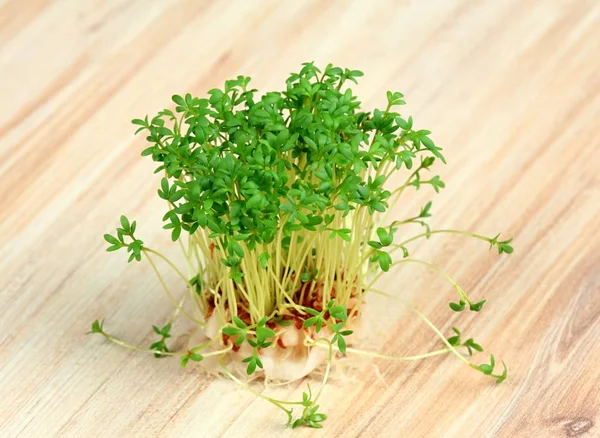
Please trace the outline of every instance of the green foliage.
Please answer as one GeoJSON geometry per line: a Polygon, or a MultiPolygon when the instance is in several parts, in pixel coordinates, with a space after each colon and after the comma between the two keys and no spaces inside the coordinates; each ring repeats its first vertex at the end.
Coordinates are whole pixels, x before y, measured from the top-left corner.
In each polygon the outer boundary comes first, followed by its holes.
{"type": "MultiPolygon", "coordinates": [[[[240,264],[246,253],[236,241],[243,241],[249,249],[274,240],[281,226],[285,237],[300,229],[315,231],[330,230],[332,236],[348,242],[352,239],[350,228],[328,228],[333,212],[341,212],[344,216],[362,205],[371,213],[387,211],[390,192],[384,188],[386,175],[364,178],[365,173],[376,173],[388,163],[405,164],[409,169],[417,154],[431,154],[421,157],[420,171],[429,168],[436,157],[444,162],[443,157],[426,130],[414,130],[412,118],[405,120],[390,108],[405,104],[402,93],[387,92],[387,110],[361,111],[359,101],[350,88],[341,89],[347,81],[356,82],[363,72],[327,66],[323,72],[311,63],[305,63],[300,72],[289,76],[284,91],[268,92],[259,97],[249,86],[250,78],[241,76],[226,82],[224,89],[211,89],[207,98],[174,95],[175,111],[163,110],[154,117],[133,120],[151,144],[141,155],[150,156],[158,165],[155,171],[165,173],[158,194],[172,206],[163,218],[173,240],[177,240],[183,230],[192,233],[199,228],[208,230],[210,237],[222,240],[227,253],[221,262],[231,269],[231,277],[241,282],[240,264]]],[[[437,177],[421,182],[417,172],[415,185],[430,184],[436,191],[444,185],[437,177]]],[[[385,271],[390,267],[390,258],[381,254],[374,259],[385,271]]],[[[264,255],[260,260],[261,266],[266,266],[268,259],[264,255]]],[[[116,242],[117,250],[124,242],[116,242]]]]}
{"type": "Polygon", "coordinates": [[[137,226],[136,221],[130,222],[127,217],[121,216],[120,220],[121,228],[117,228],[115,236],[105,233],[104,238],[110,245],[107,249],[108,252],[115,251],[125,247],[130,254],[131,252],[128,262],[135,260],[140,262],[143,249],[143,241],[135,238],[134,234],[137,226]],[[129,243],[125,241],[129,239],[129,243]]]}
{"type": "Polygon", "coordinates": [[[310,409],[306,409],[302,416],[293,422],[292,428],[296,428],[305,425],[309,427],[319,429],[323,427],[321,423],[327,419],[327,417],[325,414],[318,412],[319,405],[313,405],[310,409]]]}
{"type": "Polygon", "coordinates": [[[263,365],[260,360],[256,346],[256,343],[251,340],[247,341],[254,347],[252,355],[243,359],[242,362],[247,363],[247,374],[249,375],[253,374],[257,367],[262,369],[263,365]]]}
{"type": "Polygon", "coordinates": [[[474,350],[481,352],[483,351],[483,347],[475,342],[471,337],[464,342],[463,347],[464,345],[467,349],[469,355],[472,355],[474,350]]]}
{"type": "Polygon", "coordinates": [[[500,374],[494,374],[494,370],[496,362],[495,361],[494,355],[490,355],[490,364],[485,363],[474,367],[484,374],[496,378],[496,382],[499,383],[503,382],[507,377],[507,368],[504,362],[502,362],[503,368],[503,372],[500,374]]]}
{"type": "Polygon", "coordinates": [[[91,330],[86,334],[102,334],[104,333],[103,328],[104,321],[94,320],[91,326],[91,330]]]}
{"type": "Polygon", "coordinates": [[[455,327],[451,328],[455,333],[455,335],[447,339],[452,346],[456,348],[461,347],[465,347],[469,355],[473,355],[473,350],[480,352],[484,351],[483,350],[482,346],[476,343],[473,338],[469,338],[465,341],[462,341],[461,336],[461,331],[455,327]]]}
{"type": "Polygon", "coordinates": [[[479,312],[483,307],[483,306],[486,302],[486,300],[482,300],[476,303],[469,303],[470,310],[472,311],[479,312]]]}
{"type": "Polygon", "coordinates": [[[465,295],[466,302],[461,299],[458,303],[454,302],[449,302],[449,306],[453,311],[458,312],[462,312],[466,307],[467,302],[471,311],[479,312],[483,307],[487,300],[482,300],[476,303],[471,303],[465,295]]]}
{"type": "Polygon", "coordinates": [[[158,327],[154,325],[152,326],[153,330],[156,334],[160,336],[159,340],[151,344],[150,349],[155,351],[155,357],[159,358],[164,356],[160,353],[169,352],[169,350],[166,344],[165,340],[171,337],[170,333],[172,326],[170,322],[163,327],[159,329],[158,327]]]}
{"type": "Polygon", "coordinates": [[[303,392],[301,404],[304,408],[300,417],[291,423],[292,427],[294,429],[304,425],[313,428],[319,429],[323,427],[321,423],[327,419],[326,415],[319,412],[319,405],[316,405],[315,403],[310,385],[307,385],[307,391],[303,392]]]}
{"type": "MultiPolygon", "coordinates": [[[[212,89],[204,99],[187,94],[171,96],[175,107],[132,121],[150,144],[141,154],[152,158],[161,177],[157,194],[169,207],[162,219],[173,241],[179,241],[193,276],[190,280],[165,257],[148,247],[135,236],[136,222],[122,215],[115,235],[105,234],[109,252],[126,248],[130,262],[146,255],[172,302],[172,295],[150,255],[158,257],[171,266],[190,288],[191,303],[207,313],[216,309],[232,321],[220,329],[227,348],[201,354],[207,344],[190,349],[181,356],[181,366],[248,345],[253,353],[243,359],[248,376],[263,368],[261,350],[272,347],[277,335],[271,323],[286,327],[299,317],[308,333],[328,333],[313,341],[327,343],[330,354],[323,384],[315,398],[309,386],[301,402],[285,402],[258,395],[286,412],[290,426],[320,428],[326,418],[316,403],[325,384],[335,347],[343,354],[347,353],[348,312],[351,288],[362,299],[379,275],[404,260],[393,260],[393,254],[400,249],[403,259],[409,257],[408,243],[420,238],[428,239],[436,233],[455,233],[486,241],[500,253],[512,254],[512,239],[502,240],[456,230],[432,230],[426,220],[431,217],[432,201],[406,219],[384,224],[380,219],[404,191],[429,186],[437,193],[446,186],[439,176],[429,174],[434,163],[447,161],[427,130],[415,129],[413,118],[396,112],[405,102],[402,93],[387,91],[385,109],[363,110],[350,85],[363,75],[361,71],[339,68],[330,64],[322,71],[312,63],[304,63],[300,71],[289,76],[283,90],[259,94],[249,86],[251,78],[242,76],[226,81],[223,89],[212,89]],[[314,286],[322,287],[323,310],[303,306],[308,301],[292,302],[299,296],[312,293],[314,286]],[[392,191],[387,188],[388,180],[394,171],[405,171],[408,178],[392,191]],[[422,234],[405,237],[404,231],[410,223],[426,229],[422,234]],[[301,416],[294,420],[285,403],[303,406],[301,416]],[[379,270],[374,279],[366,279],[369,274],[379,270]],[[249,315],[243,322],[240,308],[249,315]],[[334,296],[331,283],[338,287],[334,296]]],[[[451,351],[476,370],[503,382],[508,370],[494,375],[495,359],[478,366],[470,362],[463,355],[484,351],[472,338],[462,340],[460,331],[453,327],[454,335],[447,339],[451,351]]],[[[95,320],[90,330],[120,345],[160,357],[171,355],[165,341],[171,337],[171,323],[153,330],[160,338],[147,349],[133,347],[104,332],[103,323],[95,320]]],[[[460,286],[444,274],[458,292],[458,301],[448,303],[453,312],[480,311],[487,301],[472,302],[460,286]]],[[[176,312],[186,314],[186,309],[179,305],[176,312]]],[[[442,272],[427,262],[417,261],[442,272]]]]}
{"type": "Polygon", "coordinates": [[[266,269],[268,265],[269,260],[271,257],[269,253],[268,253],[265,252],[260,254],[258,260],[261,267],[261,268],[266,269]]]}
{"type": "Polygon", "coordinates": [[[225,326],[222,330],[222,334],[235,338],[235,345],[239,347],[246,341],[253,349],[252,355],[243,359],[242,362],[247,363],[247,374],[251,376],[257,368],[264,368],[259,356],[259,349],[264,349],[271,346],[273,342],[267,340],[275,337],[275,332],[266,326],[267,321],[266,317],[262,319],[255,325],[247,326],[238,316],[233,316],[233,324],[225,326]]]}
{"type": "MultiPolygon", "coordinates": [[[[378,262],[380,267],[382,271],[387,272],[392,264],[392,260],[391,256],[388,252],[380,250],[376,250],[373,254],[370,259],[371,262],[378,262]]],[[[371,242],[368,243],[371,244],[371,242]]]]}
{"type": "Polygon", "coordinates": [[[202,283],[203,283],[202,279],[200,275],[196,275],[189,280],[189,285],[194,288],[195,291],[198,296],[202,293],[203,287],[202,283]]]}
{"type": "Polygon", "coordinates": [[[432,206],[432,202],[430,201],[423,207],[422,207],[418,216],[418,218],[426,218],[431,217],[431,215],[430,211],[432,206]]]}
{"type": "Polygon", "coordinates": [[[461,300],[458,303],[452,302],[449,303],[450,308],[454,311],[456,312],[460,312],[464,310],[465,308],[465,301],[461,300]]]}
{"type": "Polygon", "coordinates": [[[320,332],[323,326],[328,326],[332,332],[331,344],[336,344],[340,352],[345,353],[347,344],[344,337],[352,334],[353,330],[343,330],[344,326],[347,321],[347,308],[343,305],[335,305],[334,300],[330,300],[325,308],[320,312],[312,308],[306,307],[303,309],[311,316],[304,320],[303,325],[304,328],[308,328],[314,326],[316,333],[320,332]],[[331,321],[329,324],[328,322],[327,314],[329,314],[331,321]]]}
{"type": "Polygon", "coordinates": [[[511,243],[513,239],[512,238],[502,241],[498,240],[499,236],[500,238],[500,233],[493,238],[489,240],[490,248],[490,249],[495,246],[497,247],[498,251],[499,254],[503,253],[510,254],[513,252],[513,247],[509,244],[511,243]]]}
{"type": "Polygon", "coordinates": [[[204,356],[196,351],[196,348],[193,348],[186,353],[181,356],[180,362],[180,366],[184,368],[186,367],[188,362],[191,360],[195,362],[199,362],[203,360],[204,356]]]}

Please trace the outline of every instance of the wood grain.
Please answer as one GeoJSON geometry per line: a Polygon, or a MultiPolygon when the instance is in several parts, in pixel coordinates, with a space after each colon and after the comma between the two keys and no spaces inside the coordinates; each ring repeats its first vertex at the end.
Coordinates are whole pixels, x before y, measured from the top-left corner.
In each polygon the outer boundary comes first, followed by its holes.
{"type": "MultiPolygon", "coordinates": [[[[600,436],[600,118],[600,3],[590,0],[312,2],[110,1],[3,1],[0,10],[0,436],[143,436],[529,437],[600,436]],[[102,234],[112,230],[120,213],[138,219],[145,242],[175,256],[177,251],[160,228],[161,207],[151,163],[139,157],[144,140],[132,137],[131,119],[166,107],[173,93],[202,93],[239,74],[251,75],[258,89],[280,88],[287,74],[306,61],[331,62],[366,72],[358,90],[367,108],[383,104],[386,89],[403,91],[418,126],[432,129],[437,143],[444,146],[449,165],[438,169],[448,186],[435,200],[433,225],[469,229],[488,234],[502,231],[515,237],[515,254],[500,258],[477,242],[441,236],[415,247],[419,256],[445,267],[474,296],[490,300],[481,314],[454,314],[447,309],[452,289],[436,276],[412,264],[390,273],[380,287],[411,300],[446,333],[456,324],[509,364],[509,380],[497,386],[449,356],[408,364],[378,361],[379,379],[374,370],[332,382],[321,401],[329,416],[325,432],[285,430],[280,412],[228,382],[179,368],[176,360],[155,360],[84,335],[93,319],[104,318],[110,331],[142,346],[151,343],[150,325],[164,322],[171,311],[148,265],[127,265],[119,255],[105,254],[102,234]]],[[[417,318],[374,297],[367,307],[376,334],[369,347],[390,354],[413,354],[436,348],[439,342],[417,318]]],[[[410,195],[394,210],[398,218],[410,213],[426,198],[410,195]]],[[[282,397],[299,398],[302,385],[269,390],[282,397]]],[[[186,327],[179,326],[178,345],[185,340],[186,327]]],[[[177,288],[177,279],[166,273],[169,284],[177,288]]]]}

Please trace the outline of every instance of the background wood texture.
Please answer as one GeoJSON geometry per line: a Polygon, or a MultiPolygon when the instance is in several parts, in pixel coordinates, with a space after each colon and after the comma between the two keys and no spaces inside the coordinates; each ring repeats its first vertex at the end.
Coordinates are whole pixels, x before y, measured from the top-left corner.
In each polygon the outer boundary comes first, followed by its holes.
{"type": "MultiPolygon", "coordinates": [[[[0,9],[0,436],[194,436],[531,437],[600,436],[600,134],[600,1],[564,0],[348,2],[86,1],[3,0],[0,9]],[[483,313],[452,314],[446,303],[454,298],[450,285],[418,266],[405,266],[388,274],[380,287],[411,300],[445,332],[457,325],[510,365],[509,380],[499,386],[448,356],[415,363],[376,362],[384,382],[371,370],[330,384],[321,403],[329,416],[325,432],[285,430],[279,411],[229,382],[179,368],[176,360],[157,360],[84,335],[93,319],[105,317],[108,331],[141,345],[151,343],[150,325],[165,322],[171,310],[147,264],[126,264],[122,254],[105,254],[102,234],[114,229],[122,212],[138,220],[143,240],[173,256],[178,253],[159,226],[163,207],[157,196],[152,162],[139,157],[144,139],[132,137],[131,119],[168,107],[172,93],[204,93],[238,74],[251,75],[258,89],[280,89],[287,75],[307,59],[364,70],[358,91],[367,109],[384,104],[386,89],[404,91],[417,126],[433,130],[435,141],[444,147],[449,164],[438,168],[448,187],[435,198],[433,225],[515,236],[516,252],[501,258],[482,243],[441,236],[415,246],[415,254],[447,268],[473,296],[489,299],[483,313]]],[[[391,354],[415,354],[437,348],[439,343],[422,321],[378,298],[367,306],[375,336],[367,347],[391,354]]],[[[407,196],[394,212],[399,218],[413,212],[431,193],[407,196]]],[[[271,390],[282,397],[299,398],[303,385],[271,390]]],[[[178,326],[177,346],[185,342],[186,327],[178,326]]],[[[170,285],[181,288],[176,278],[165,272],[170,285]]]]}

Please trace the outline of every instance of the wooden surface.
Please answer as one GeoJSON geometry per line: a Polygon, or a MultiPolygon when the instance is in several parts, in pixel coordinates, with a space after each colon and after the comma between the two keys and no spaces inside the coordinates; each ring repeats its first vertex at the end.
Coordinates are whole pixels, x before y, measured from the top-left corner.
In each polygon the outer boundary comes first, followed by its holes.
{"type": "MultiPolygon", "coordinates": [[[[512,437],[600,436],[600,2],[569,0],[342,2],[75,1],[3,0],[0,9],[0,437],[187,436],[512,437]],[[447,307],[453,291],[443,280],[415,265],[404,265],[386,276],[380,287],[412,301],[447,334],[455,324],[509,364],[509,379],[500,386],[448,356],[415,363],[376,362],[382,379],[372,370],[330,384],[321,403],[329,417],[324,432],[284,430],[281,412],[230,383],[179,367],[176,359],[157,360],[84,335],[93,319],[106,318],[106,329],[136,344],[150,345],[152,324],[164,323],[171,310],[147,264],[126,264],[122,254],[105,254],[102,234],[114,229],[122,212],[138,220],[143,241],[172,255],[178,253],[159,226],[163,207],[157,196],[152,162],[139,156],[144,139],[134,137],[130,120],[166,107],[173,93],[202,94],[237,74],[251,75],[257,89],[280,88],[287,75],[307,59],[364,70],[358,92],[367,108],[383,104],[388,89],[404,92],[417,125],[432,130],[435,141],[444,147],[449,165],[436,168],[448,186],[434,201],[433,226],[464,228],[491,235],[500,230],[515,237],[515,254],[505,258],[488,251],[484,243],[440,236],[415,246],[415,255],[443,266],[475,297],[490,300],[482,313],[453,314],[447,307]]],[[[439,341],[421,321],[379,298],[367,305],[375,337],[366,347],[390,354],[417,354],[440,347],[439,341]]],[[[393,212],[399,217],[410,213],[424,198],[410,195],[393,212]]],[[[270,390],[283,397],[300,397],[302,385],[270,390]]],[[[177,346],[185,342],[186,327],[178,326],[177,346]]],[[[176,278],[166,271],[169,285],[181,288],[176,278]]]]}

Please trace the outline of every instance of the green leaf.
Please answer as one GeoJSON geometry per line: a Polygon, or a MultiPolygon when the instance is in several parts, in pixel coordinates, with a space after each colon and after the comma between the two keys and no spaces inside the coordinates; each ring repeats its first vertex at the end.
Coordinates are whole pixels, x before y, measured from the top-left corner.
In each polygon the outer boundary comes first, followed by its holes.
{"type": "Polygon", "coordinates": [[[344,241],[349,242],[351,241],[351,235],[350,237],[351,230],[349,229],[338,229],[340,230],[336,230],[339,237],[340,236],[344,241]]]}
{"type": "Polygon", "coordinates": [[[484,374],[489,375],[493,372],[493,367],[487,364],[483,364],[479,365],[480,372],[481,370],[484,374]]]}
{"type": "Polygon", "coordinates": [[[437,194],[438,193],[440,189],[445,187],[445,183],[441,180],[439,176],[434,176],[431,180],[427,181],[422,181],[423,184],[428,183],[433,187],[437,194]]]}
{"type": "Polygon", "coordinates": [[[439,159],[445,164],[446,164],[445,158],[443,156],[439,151],[441,151],[441,148],[437,147],[434,143],[429,137],[425,136],[424,136],[420,138],[421,142],[433,155],[439,159]]]}
{"type": "Polygon", "coordinates": [[[95,333],[100,334],[104,333],[103,332],[103,321],[96,320],[92,322],[91,329],[88,333],[89,334],[95,333]]]}
{"type": "Polygon", "coordinates": [[[483,347],[475,342],[472,338],[469,338],[464,344],[469,350],[469,352],[471,348],[477,351],[481,352],[483,351],[483,347]]]}
{"type": "Polygon", "coordinates": [[[234,240],[230,242],[231,247],[233,251],[238,257],[243,258],[244,256],[244,251],[241,245],[234,240]]]}
{"type": "Polygon", "coordinates": [[[246,324],[237,316],[233,316],[232,320],[237,327],[243,329],[247,328],[246,324]]]}
{"type": "Polygon", "coordinates": [[[315,414],[312,416],[312,420],[316,422],[321,422],[326,420],[327,418],[328,417],[324,414],[318,413],[319,414],[315,414]]]}
{"type": "Polygon", "coordinates": [[[222,333],[228,336],[236,336],[244,332],[239,328],[232,326],[227,326],[222,329],[222,333]]]}
{"type": "Polygon", "coordinates": [[[320,332],[321,329],[324,323],[324,322],[323,318],[318,318],[315,325],[315,330],[317,333],[320,332]]]}
{"type": "Polygon", "coordinates": [[[264,327],[258,327],[256,331],[257,338],[261,344],[265,339],[270,338],[275,336],[275,332],[272,330],[268,328],[263,326],[264,327]]]}
{"type": "Polygon", "coordinates": [[[498,250],[499,254],[503,253],[510,254],[513,252],[513,247],[509,244],[512,240],[513,239],[509,239],[501,243],[500,241],[498,244],[498,250]]]}
{"type": "Polygon", "coordinates": [[[307,328],[311,326],[316,324],[319,319],[320,321],[319,317],[315,317],[317,316],[306,319],[303,323],[303,327],[307,328]]]}
{"type": "Polygon", "coordinates": [[[485,374],[490,376],[493,372],[495,364],[495,359],[493,355],[490,355],[490,364],[482,364],[478,366],[479,370],[485,374]]]}
{"type": "Polygon", "coordinates": [[[430,201],[422,208],[421,209],[419,214],[419,218],[424,218],[431,217],[430,208],[431,210],[432,202],[430,201]]]}
{"type": "Polygon", "coordinates": [[[263,198],[261,194],[255,194],[247,201],[246,206],[249,209],[254,209],[259,208],[262,202],[263,198]]]}
{"type": "Polygon", "coordinates": [[[476,303],[471,303],[470,306],[469,305],[471,311],[479,312],[482,308],[483,306],[486,302],[486,300],[483,300],[476,303]]]}
{"type": "Polygon", "coordinates": [[[460,337],[458,336],[454,336],[447,339],[447,340],[449,344],[455,347],[460,345],[460,337]]]}
{"type": "Polygon", "coordinates": [[[379,202],[375,202],[372,206],[373,209],[379,212],[385,212],[386,210],[385,206],[381,203],[379,202]]]}
{"type": "Polygon", "coordinates": [[[347,317],[347,310],[345,306],[339,305],[337,306],[333,306],[329,311],[330,315],[334,318],[340,321],[346,321],[347,317]]]}
{"type": "Polygon", "coordinates": [[[181,358],[180,364],[182,368],[185,368],[190,358],[189,355],[185,354],[187,355],[183,355],[181,358]]]}
{"type": "Polygon", "coordinates": [[[191,353],[189,356],[189,358],[193,361],[194,361],[198,362],[203,360],[204,358],[202,354],[198,353],[191,353]]]}
{"type": "Polygon", "coordinates": [[[460,312],[464,310],[465,308],[466,303],[462,300],[460,300],[459,303],[451,302],[450,301],[449,306],[453,311],[457,312],[460,312]]]}
{"type": "Polygon", "coordinates": [[[271,257],[269,253],[265,252],[264,252],[259,255],[258,260],[261,267],[261,268],[266,269],[268,266],[268,262],[271,257]]]}
{"type": "Polygon", "coordinates": [[[118,239],[109,234],[104,234],[104,238],[107,242],[112,244],[114,245],[118,245],[120,246],[121,244],[118,239]]]}
{"type": "Polygon", "coordinates": [[[393,236],[392,234],[387,232],[388,231],[384,228],[381,227],[377,228],[377,234],[380,240],[381,245],[384,246],[388,246],[392,244],[393,242],[393,236]]]}
{"type": "Polygon", "coordinates": [[[175,226],[172,231],[171,234],[171,238],[173,242],[177,241],[179,238],[181,233],[182,227],[180,226],[175,226]]]}
{"type": "Polygon", "coordinates": [[[172,98],[173,102],[181,106],[185,106],[185,102],[183,98],[181,96],[177,95],[173,95],[172,98]]]}
{"type": "Polygon", "coordinates": [[[164,336],[166,338],[170,338],[171,336],[171,323],[170,323],[166,325],[160,330],[160,334],[164,336]]]}
{"type": "Polygon", "coordinates": [[[122,227],[126,234],[128,234],[130,229],[130,224],[128,219],[123,214],[120,218],[120,222],[122,227]]]}
{"type": "Polygon", "coordinates": [[[392,262],[391,256],[386,252],[380,251],[379,251],[378,257],[378,261],[381,268],[384,272],[388,272],[392,262]]]}

